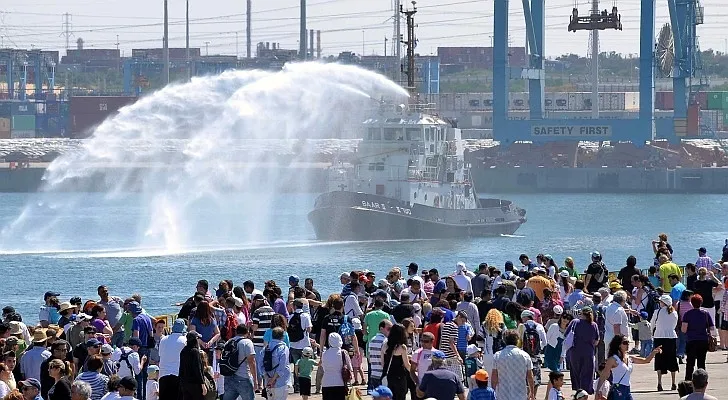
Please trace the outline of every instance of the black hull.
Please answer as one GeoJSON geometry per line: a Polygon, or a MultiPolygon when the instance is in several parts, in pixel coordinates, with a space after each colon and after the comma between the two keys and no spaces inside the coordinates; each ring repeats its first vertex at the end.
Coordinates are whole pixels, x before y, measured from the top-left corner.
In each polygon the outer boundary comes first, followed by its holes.
{"type": "Polygon", "coordinates": [[[307,215],[314,228],[318,240],[380,240],[452,238],[494,236],[514,233],[525,221],[524,212],[509,210],[505,211],[499,207],[470,210],[449,210],[418,205],[411,207],[406,203],[378,196],[347,192],[331,192],[319,196],[316,208],[307,215]],[[475,222],[488,220],[485,215],[493,216],[500,222],[475,222]],[[464,223],[451,223],[454,218],[464,223]],[[370,207],[360,206],[367,203],[370,207]],[[471,218],[463,220],[466,216],[471,218]]]}

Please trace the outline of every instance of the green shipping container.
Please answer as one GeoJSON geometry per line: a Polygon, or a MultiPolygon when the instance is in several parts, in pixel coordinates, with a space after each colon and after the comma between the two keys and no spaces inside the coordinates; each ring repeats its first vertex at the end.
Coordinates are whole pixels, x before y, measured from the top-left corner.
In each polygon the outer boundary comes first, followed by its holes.
{"type": "Polygon", "coordinates": [[[723,126],[724,128],[728,127],[728,110],[723,110],[723,126]]]}
{"type": "Polygon", "coordinates": [[[710,110],[719,110],[724,109],[724,92],[708,92],[707,109],[710,110]]]}
{"type": "Polygon", "coordinates": [[[722,103],[722,109],[724,110],[728,110],[728,92],[723,92],[722,103]]]}
{"type": "Polygon", "coordinates": [[[24,131],[35,130],[36,124],[36,119],[35,115],[13,115],[12,118],[12,131],[24,131]]]}

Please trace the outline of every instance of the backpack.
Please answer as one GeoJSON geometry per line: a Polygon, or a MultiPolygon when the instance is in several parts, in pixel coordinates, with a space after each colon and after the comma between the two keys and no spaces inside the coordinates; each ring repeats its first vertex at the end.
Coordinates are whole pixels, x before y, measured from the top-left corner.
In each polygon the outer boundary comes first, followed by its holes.
{"type": "Polygon", "coordinates": [[[233,376],[239,368],[241,364],[239,361],[239,353],[238,344],[242,338],[232,338],[226,342],[223,348],[221,358],[218,364],[221,376],[233,376]]]}
{"type": "Polygon", "coordinates": [[[289,338],[290,342],[297,342],[301,340],[305,337],[304,331],[302,327],[301,317],[301,313],[294,313],[289,322],[288,323],[287,331],[289,338]]]}
{"type": "Polygon", "coordinates": [[[492,354],[494,354],[499,351],[506,347],[503,336],[503,331],[505,330],[505,326],[504,328],[499,330],[495,337],[493,337],[492,350],[492,354]]]}
{"type": "Polygon", "coordinates": [[[604,287],[606,283],[608,278],[608,271],[605,265],[601,262],[597,263],[596,263],[600,269],[599,273],[598,273],[594,275],[594,279],[604,287]]]}
{"type": "Polygon", "coordinates": [[[224,328],[221,332],[222,340],[228,340],[233,338],[237,335],[236,330],[239,323],[237,316],[232,310],[226,309],[225,311],[226,319],[226,323],[224,328]]]}
{"type": "Polygon", "coordinates": [[[117,363],[116,367],[118,372],[121,362],[125,362],[125,363],[129,370],[132,378],[136,378],[136,375],[129,360],[129,356],[131,355],[133,351],[125,352],[122,349],[122,352],[118,362],[117,363]]]}
{"type": "Polygon", "coordinates": [[[477,360],[474,358],[469,357],[464,360],[464,365],[466,376],[469,377],[473,375],[477,372],[478,369],[477,360]]]}
{"type": "Polygon", "coordinates": [[[272,357],[275,349],[282,346],[285,346],[285,344],[278,343],[275,347],[271,348],[269,344],[264,350],[263,363],[263,368],[266,373],[274,371],[278,366],[279,364],[273,365],[273,361],[272,357]]]}
{"type": "Polygon", "coordinates": [[[660,307],[658,306],[659,302],[659,296],[656,291],[652,290],[648,290],[646,294],[647,294],[647,302],[644,307],[644,311],[646,311],[648,315],[648,320],[651,320],[655,310],[660,307]]]}
{"type": "Polygon", "coordinates": [[[536,328],[536,324],[532,321],[528,321],[524,326],[525,328],[522,340],[523,350],[532,357],[538,356],[541,352],[540,337],[536,328]]]}
{"type": "Polygon", "coordinates": [[[342,348],[343,347],[351,346],[353,343],[353,337],[355,336],[356,332],[354,328],[350,318],[348,316],[344,316],[341,324],[339,328],[339,334],[343,340],[342,348]]]}

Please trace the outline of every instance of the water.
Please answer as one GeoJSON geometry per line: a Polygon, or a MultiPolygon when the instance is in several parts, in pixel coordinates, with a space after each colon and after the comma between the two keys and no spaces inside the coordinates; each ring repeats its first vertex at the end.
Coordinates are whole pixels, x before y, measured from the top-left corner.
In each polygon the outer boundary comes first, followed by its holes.
{"type": "MultiPolygon", "coordinates": [[[[14,304],[28,320],[34,321],[45,290],[58,290],[65,301],[74,295],[96,299],[95,288],[102,283],[110,286],[112,294],[125,297],[137,292],[143,294],[143,304],[152,313],[173,312],[171,304],[183,300],[193,293],[196,280],[205,277],[213,286],[222,279],[230,278],[238,285],[249,278],[258,284],[272,278],[284,286],[290,273],[312,278],[323,295],[339,290],[338,276],[341,272],[364,268],[376,271],[379,278],[393,265],[403,266],[414,260],[423,268],[438,267],[442,273],[451,273],[457,261],[465,261],[471,268],[482,261],[501,266],[506,260],[516,261],[519,254],[551,253],[560,264],[566,256],[574,257],[579,267],[585,268],[591,250],[600,250],[610,270],[621,267],[628,255],[635,254],[642,268],[651,265],[651,241],[660,232],[667,232],[679,263],[695,261],[697,247],[706,246],[713,257],[719,257],[728,229],[719,214],[728,204],[728,197],[717,195],[620,195],[584,194],[505,195],[528,210],[529,221],[513,236],[454,240],[346,242],[318,243],[305,217],[313,205],[315,194],[286,194],[273,199],[270,229],[255,242],[227,239],[217,246],[192,246],[176,253],[161,249],[146,249],[134,246],[134,239],[125,233],[133,230],[144,207],[143,196],[136,195],[113,204],[100,194],[85,194],[83,203],[70,215],[65,236],[57,245],[69,250],[61,252],[37,250],[4,254],[0,259],[0,267],[4,281],[0,288],[0,304],[14,304]]],[[[58,194],[0,194],[0,226],[9,223],[22,211],[27,203],[42,204],[58,194]]],[[[43,226],[44,217],[39,215],[28,224],[43,226]]],[[[235,204],[237,195],[227,195],[219,200],[235,204]]],[[[225,217],[236,218],[232,211],[225,217]]]]}

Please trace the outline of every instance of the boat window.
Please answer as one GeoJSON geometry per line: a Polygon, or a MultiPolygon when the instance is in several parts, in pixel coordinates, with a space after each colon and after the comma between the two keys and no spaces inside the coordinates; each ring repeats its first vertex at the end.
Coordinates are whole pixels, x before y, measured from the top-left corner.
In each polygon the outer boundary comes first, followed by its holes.
{"type": "Polygon", "coordinates": [[[418,128],[407,128],[406,131],[406,135],[407,135],[406,139],[409,141],[421,141],[422,139],[422,130],[418,128]]]}
{"type": "Polygon", "coordinates": [[[379,171],[384,171],[384,164],[383,162],[379,162],[377,163],[376,164],[376,170],[379,171]]]}
{"type": "Polygon", "coordinates": [[[372,171],[376,170],[376,163],[369,163],[368,166],[368,170],[372,171]]]}
{"type": "Polygon", "coordinates": [[[380,128],[369,128],[367,132],[367,139],[370,140],[381,140],[382,133],[380,128]]]}
{"type": "Polygon", "coordinates": [[[403,140],[403,134],[402,129],[398,128],[385,128],[384,131],[384,140],[389,141],[399,140],[403,140]]]}

